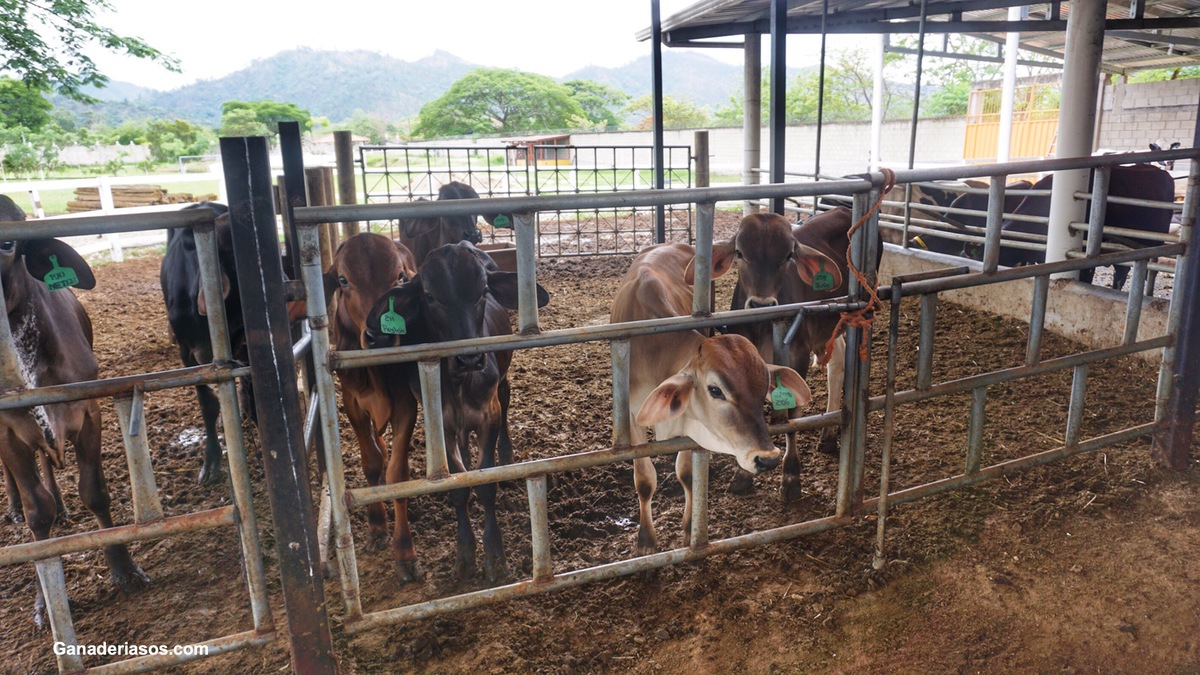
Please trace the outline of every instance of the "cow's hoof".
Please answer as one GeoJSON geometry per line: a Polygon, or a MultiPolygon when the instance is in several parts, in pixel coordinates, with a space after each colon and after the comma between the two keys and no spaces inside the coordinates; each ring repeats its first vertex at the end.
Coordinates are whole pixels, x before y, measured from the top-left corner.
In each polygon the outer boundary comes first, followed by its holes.
{"type": "Polygon", "coordinates": [[[406,561],[398,561],[396,565],[397,572],[397,576],[401,584],[413,583],[421,581],[424,575],[416,560],[410,560],[406,561]]]}
{"type": "Polygon", "coordinates": [[[14,508],[10,507],[5,513],[3,519],[6,520],[14,525],[20,525],[24,523],[23,511],[19,508],[14,508]]]}
{"type": "Polygon", "coordinates": [[[657,540],[655,532],[651,529],[645,528],[639,528],[636,550],[637,556],[643,556],[652,554],[657,551],[657,540]]]}
{"type": "Polygon", "coordinates": [[[136,563],[131,563],[130,568],[125,570],[115,569],[110,572],[110,582],[124,592],[129,593],[134,593],[140,591],[150,584],[150,579],[136,563]]]}
{"type": "Polygon", "coordinates": [[[834,457],[840,457],[840,447],[837,437],[833,435],[822,436],[816,448],[819,453],[834,457]]]}
{"type": "Polygon", "coordinates": [[[39,590],[31,617],[38,631],[45,631],[50,628],[45,609],[45,600],[39,590]]]}
{"type": "Polygon", "coordinates": [[[504,581],[507,577],[507,568],[505,558],[501,555],[485,554],[484,565],[488,582],[494,584],[504,581]]]}
{"type": "Polygon", "coordinates": [[[748,495],[754,492],[754,479],[752,474],[743,470],[739,469],[729,484],[728,490],[731,494],[740,495],[748,495]]]}
{"type": "Polygon", "coordinates": [[[391,537],[385,529],[378,531],[370,531],[364,546],[364,550],[370,552],[376,552],[384,550],[391,546],[391,537]]]}
{"type": "Polygon", "coordinates": [[[56,511],[54,523],[58,525],[71,525],[75,523],[69,512],[63,507],[59,507],[56,511]]]}
{"type": "Polygon", "coordinates": [[[803,494],[798,476],[785,476],[781,482],[780,491],[780,499],[784,502],[796,502],[803,499],[803,494]]]}
{"type": "Polygon", "coordinates": [[[197,480],[198,484],[205,487],[217,485],[224,482],[224,473],[219,463],[213,466],[204,465],[200,471],[197,480]]]}
{"type": "Polygon", "coordinates": [[[457,554],[454,568],[454,572],[457,578],[465,580],[474,577],[476,573],[476,564],[474,551],[460,549],[457,554]]]}

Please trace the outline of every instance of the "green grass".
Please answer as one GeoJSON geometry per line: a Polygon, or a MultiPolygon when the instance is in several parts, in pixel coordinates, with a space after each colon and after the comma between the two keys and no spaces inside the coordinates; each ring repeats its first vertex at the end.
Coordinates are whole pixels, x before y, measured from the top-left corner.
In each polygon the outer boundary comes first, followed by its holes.
{"type": "MultiPolygon", "coordinates": [[[[74,190],[47,190],[39,193],[46,215],[58,215],[67,213],[67,203],[74,199],[74,190]]],[[[219,182],[214,180],[193,181],[161,184],[162,187],[172,193],[209,194],[219,194],[219,182]]],[[[28,192],[2,192],[13,199],[17,205],[28,213],[32,213],[33,209],[28,192]]],[[[156,184],[153,176],[146,176],[143,184],[156,184]]]]}

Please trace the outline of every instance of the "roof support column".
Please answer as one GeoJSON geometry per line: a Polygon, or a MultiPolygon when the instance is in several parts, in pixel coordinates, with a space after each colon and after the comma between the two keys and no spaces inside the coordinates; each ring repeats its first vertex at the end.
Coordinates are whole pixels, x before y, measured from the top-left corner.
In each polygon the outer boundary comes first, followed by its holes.
{"type": "Polygon", "coordinates": [[[886,47],[890,36],[886,34],[880,34],[878,38],[877,51],[873,56],[873,73],[872,108],[869,165],[870,171],[877,171],[881,164],[881,147],[883,112],[884,70],[886,47]]]}
{"type": "MultiPolygon", "coordinates": [[[[653,86],[652,102],[653,108],[653,171],[654,189],[664,189],[664,141],[663,96],[662,46],[661,33],[660,0],[651,0],[652,53],[651,58],[653,86]]],[[[665,209],[660,205],[655,207],[655,243],[662,243],[666,242],[665,209]]]]}
{"type": "MultiPolygon", "coordinates": [[[[1012,32],[1006,35],[1002,91],[997,147],[997,163],[1009,162],[1011,154],[1011,144],[1016,82],[1016,75],[1019,55],[1020,33],[1012,32]]],[[[1011,21],[1018,21],[1022,19],[1023,7],[1009,7],[1007,19],[1011,21]]]]}
{"type": "MultiPolygon", "coordinates": [[[[744,36],[744,61],[743,84],[744,96],[743,119],[743,169],[744,185],[760,184],[761,152],[761,123],[762,117],[761,94],[761,36],[757,33],[749,33],[744,36]]],[[[749,215],[758,211],[756,202],[748,201],[743,203],[743,216],[749,215]]]]}
{"type": "MultiPolygon", "coordinates": [[[[1107,4],[1093,0],[1071,0],[1067,27],[1065,61],[1057,136],[1056,158],[1091,156],[1097,96],[1107,4]]],[[[1069,222],[1084,220],[1086,202],[1074,198],[1075,191],[1088,191],[1089,169],[1055,171],[1049,217],[1046,263],[1065,260],[1068,249],[1080,247],[1083,233],[1071,233],[1069,222]]],[[[1058,273],[1054,278],[1078,278],[1078,272],[1058,273]]]]}
{"type": "MultiPolygon", "coordinates": [[[[771,41],[770,123],[771,152],[770,183],[786,183],[785,175],[786,91],[786,74],[787,0],[771,0],[770,9],[771,17],[770,21],[771,41]]],[[[784,214],[784,198],[771,199],[771,212],[784,214]]]]}

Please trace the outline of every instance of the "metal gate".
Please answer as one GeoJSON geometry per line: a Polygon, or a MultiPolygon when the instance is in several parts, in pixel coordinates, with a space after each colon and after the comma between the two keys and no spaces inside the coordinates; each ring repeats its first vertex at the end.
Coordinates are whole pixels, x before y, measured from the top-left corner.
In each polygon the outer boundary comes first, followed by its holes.
{"type": "MultiPolygon", "coordinates": [[[[362,173],[365,204],[387,203],[436,198],[439,187],[453,180],[469,184],[483,197],[501,197],[624,192],[654,187],[652,146],[585,146],[535,145],[531,149],[481,146],[396,146],[374,145],[359,147],[359,169],[362,173]]],[[[537,212],[537,253],[539,257],[579,256],[634,252],[655,241],[656,207],[614,206],[544,210],[537,212]]],[[[664,146],[664,179],[667,187],[684,188],[693,186],[692,155],[689,146],[664,146]]],[[[692,242],[693,213],[690,203],[664,205],[664,225],[667,241],[692,242]]],[[[514,241],[513,230],[483,227],[484,237],[491,243],[514,241]]],[[[394,218],[376,225],[394,228],[394,218]]]]}

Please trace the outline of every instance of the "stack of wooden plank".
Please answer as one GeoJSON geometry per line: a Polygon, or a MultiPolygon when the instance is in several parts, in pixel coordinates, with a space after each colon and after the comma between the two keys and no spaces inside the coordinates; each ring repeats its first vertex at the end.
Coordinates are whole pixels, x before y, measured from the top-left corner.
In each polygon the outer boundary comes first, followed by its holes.
{"type": "MultiPolygon", "coordinates": [[[[120,208],[204,201],[217,199],[216,195],[210,194],[195,195],[188,193],[170,193],[159,185],[122,185],[111,187],[115,208],[120,208]]],[[[77,212],[101,210],[99,187],[82,187],[75,190],[75,199],[67,203],[68,212],[77,212]]]]}

